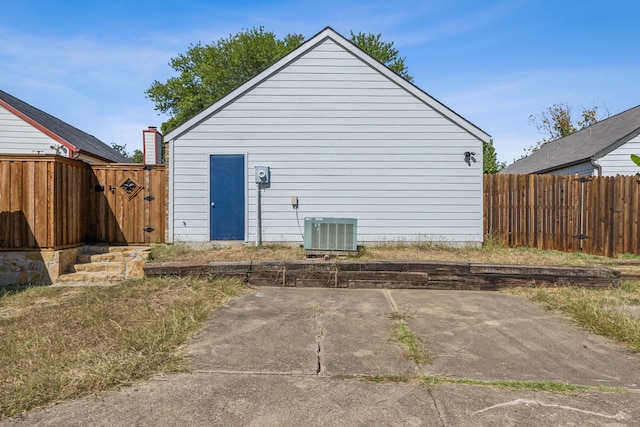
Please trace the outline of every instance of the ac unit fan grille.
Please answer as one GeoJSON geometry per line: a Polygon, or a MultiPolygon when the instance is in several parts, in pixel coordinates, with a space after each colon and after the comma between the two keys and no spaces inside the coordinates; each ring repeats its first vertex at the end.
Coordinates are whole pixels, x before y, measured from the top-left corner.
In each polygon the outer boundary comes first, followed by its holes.
{"type": "Polygon", "coordinates": [[[357,238],[356,234],[357,224],[355,219],[317,218],[305,218],[305,250],[324,251],[357,251],[357,238]]]}

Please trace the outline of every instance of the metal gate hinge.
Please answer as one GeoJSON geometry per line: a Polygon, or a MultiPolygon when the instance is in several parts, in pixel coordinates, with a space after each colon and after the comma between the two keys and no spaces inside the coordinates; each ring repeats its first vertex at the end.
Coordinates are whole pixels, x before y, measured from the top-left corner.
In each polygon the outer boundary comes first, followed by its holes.
{"type": "Polygon", "coordinates": [[[152,227],[148,227],[144,229],[144,231],[150,233],[154,231],[155,229],[152,227]]]}
{"type": "Polygon", "coordinates": [[[145,202],[146,201],[150,201],[149,202],[154,200],[156,198],[153,196],[148,196],[144,197],[145,202]]]}

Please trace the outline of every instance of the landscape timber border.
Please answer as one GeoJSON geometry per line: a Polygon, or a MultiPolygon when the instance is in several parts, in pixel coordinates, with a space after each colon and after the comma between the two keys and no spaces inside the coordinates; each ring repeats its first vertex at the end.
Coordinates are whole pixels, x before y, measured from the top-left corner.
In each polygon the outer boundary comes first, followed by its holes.
{"type": "Polygon", "coordinates": [[[144,266],[145,276],[174,276],[202,275],[239,277],[251,285],[260,286],[351,288],[490,290],[515,287],[546,287],[569,286],[596,287],[617,287],[620,279],[620,271],[603,268],[480,264],[474,263],[431,261],[386,261],[364,262],[345,260],[324,261],[316,260],[289,261],[202,262],[198,263],[186,262],[149,263],[144,266]]]}

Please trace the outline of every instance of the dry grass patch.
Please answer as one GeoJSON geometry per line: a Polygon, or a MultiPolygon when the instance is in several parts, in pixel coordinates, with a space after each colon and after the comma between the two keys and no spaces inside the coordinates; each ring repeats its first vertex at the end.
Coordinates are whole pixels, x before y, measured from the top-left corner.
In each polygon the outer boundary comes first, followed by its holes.
{"type": "Polygon", "coordinates": [[[621,282],[618,288],[601,289],[573,287],[551,288],[525,288],[509,289],[504,292],[522,295],[533,301],[541,304],[548,309],[560,312],[568,316],[582,326],[598,334],[606,336],[625,345],[634,351],[640,353],[640,295],[640,282],[634,281],[621,282]]]}
{"type": "Polygon", "coordinates": [[[149,261],[166,262],[222,262],[256,260],[296,260],[305,258],[304,252],[302,248],[279,244],[266,244],[260,247],[250,246],[226,247],[219,246],[215,244],[205,244],[192,247],[185,243],[176,243],[168,245],[159,245],[152,248],[149,257],[149,261]]]}
{"type": "Polygon", "coordinates": [[[186,371],[189,365],[179,347],[199,328],[201,322],[216,308],[232,297],[241,293],[244,288],[241,282],[233,279],[210,280],[199,278],[155,278],[146,280],[130,281],[112,287],[62,288],[37,287],[0,294],[0,311],[10,309],[11,315],[0,318],[0,419],[40,406],[130,384],[160,373],[186,371]]]}
{"type": "Polygon", "coordinates": [[[600,266],[609,267],[617,265],[617,261],[610,258],[580,253],[572,253],[524,248],[505,248],[491,244],[481,247],[453,247],[442,244],[427,242],[418,242],[408,243],[396,242],[382,244],[366,248],[360,258],[368,260],[382,259],[451,261],[475,263],[531,265],[568,266],[600,266]]]}
{"type": "MultiPolygon", "coordinates": [[[[624,255],[617,259],[580,253],[568,253],[557,251],[546,251],[528,248],[503,248],[489,240],[484,247],[452,247],[443,243],[433,242],[389,242],[360,248],[358,254],[345,259],[357,259],[365,261],[385,260],[444,261],[497,264],[537,265],[591,267],[596,266],[614,268],[630,272],[640,272],[640,257],[636,256],[624,255]]],[[[150,261],[166,262],[181,261],[193,262],[271,260],[281,261],[306,259],[303,248],[279,244],[266,244],[260,247],[244,246],[227,248],[210,244],[194,247],[184,243],[176,243],[171,245],[160,245],[153,248],[150,257],[150,261]]]]}

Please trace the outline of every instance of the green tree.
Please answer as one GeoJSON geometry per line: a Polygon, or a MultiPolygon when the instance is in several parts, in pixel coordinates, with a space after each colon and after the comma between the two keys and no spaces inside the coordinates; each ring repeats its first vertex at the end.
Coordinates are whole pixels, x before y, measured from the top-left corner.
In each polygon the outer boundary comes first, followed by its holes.
{"type": "Polygon", "coordinates": [[[349,32],[351,36],[350,41],[377,60],[382,63],[405,79],[412,82],[414,78],[408,74],[408,70],[405,64],[405,58],[399,57],[399,51],[393,47],[394,42],[385,42],[381,40],[381,34],[366,34],[359,31],[356,35],[353,31],[349,32]]]}
{"type": "Polygon", "coordinates": [[[545,137],[532,146],[525,150],[525,156],[537,150],[543,145],[547,143],[567,136],[598,122],[598,107],[595,105],[589,108],[583,108],[580,119],[576,122],[572,116],[572,110],[571,106],[561,103],[554,105],[535,115],[530,115],[529,120],[530,124],[534,125],[545,137]]]}
{"type": "Polygon", "coordinates": [[[137,149],[131,154],[131,156],[130,157],[133,163],[143,163],[144,159],[143,158],[143,153],[141,150],[137,149]]]}
{"type": "Polygon", "coordinates": [[[111,147],[116,151],[122,155],[126,157],[129,157],[129,154],[127,152],[126,148],[126,144],[124,145],[119,145],[115,143],[112,143],[111,147]]]}
{"type": "Polygon", "coordinates": [[[488,142],[483,142],[483,174],[495,174],[503,170],[506,166],[506,162],[499,162],[497,159],[497,155],[493,143],[492,139],[488,142]]]}
{"type": "MultiPolygon", "coordinates": [[[[169,119],[161,125],[161,131],[165,134],[226,95],[267,68],[281,58],[302,44],[304,37],[299,34],[288,34],[281,40],[277,39],[275,34],[261,27],[243,31],[209,44],[196,43],[185,52],[170,60],[170,66],[179,74],[162,83],[156,80],[144,94],[155,103],[156,110],[169,115],[169,119]]],[[[391,43],[382,42],[380,34],[376,35],[351,32],[352,42],[402,76],[411,82],[412,77],[408,75],[404,61],[391,43]]]]}
{"type": "Polygon", "coordinates": [[[128,158],[134,163],[143,163],[143,152],[137,148],[131,155],[127,150],[126,144],[122,145],[112,143],[111,147],[118,152],[124,156],[128,158]]]}
{"type": "Polygon", "coordinates": [[[259,27],[237,33],[214,43],[204,45],[199,42],[189,48],[187,52],[171,59],[170,65],[179,75],[170,78],[164,83],[155,80],[145,94],[155,103],[155,109],[169,115],[170,119],[161,125],[162,133],[166,133],[235,89],[262,71],[301,44],[304,36],[296,34],[289,34],[282,40],[278,40],[274,33],[265,31],[263,27],[259,27]]]}

